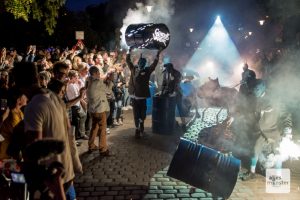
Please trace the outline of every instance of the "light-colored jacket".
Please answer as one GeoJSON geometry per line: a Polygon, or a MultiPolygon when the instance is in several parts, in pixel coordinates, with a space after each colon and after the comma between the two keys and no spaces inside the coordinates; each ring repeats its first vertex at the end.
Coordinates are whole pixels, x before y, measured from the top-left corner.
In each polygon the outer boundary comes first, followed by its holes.
{"type": "Polygon", "coordinates": [[[75,136],[75,129],[73,129],[70,126],[68,136],[70,147],[71,154],[72,158],[72,161],[75,174],[76,173],[82,174],[83,173],[83,169],[82,164],[79,157],[79,153],[76,145],[75,136]],[[72,131],[74,130],[74,132],[72,131]]]}
{"type": "Polygon", "coordinates": [[[106,86],[102,79],[97,79],[90,77],[88,79],[88,85],[86,95],[87,95],[88,103],[88,111],[91,113],[99,113],[108,112],[110,108],[109,107],[109,106],[106,95],[106,86]]]}

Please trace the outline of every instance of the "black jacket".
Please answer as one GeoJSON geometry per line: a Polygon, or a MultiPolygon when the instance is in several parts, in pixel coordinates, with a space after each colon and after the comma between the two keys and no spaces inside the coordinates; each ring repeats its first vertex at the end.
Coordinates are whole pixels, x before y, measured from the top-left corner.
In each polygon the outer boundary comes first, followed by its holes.
{"type": "Polygon", "coordinates": [[[132,60],[131,62],[130,54],[127,54],[126,61],[129,68],[131,72],[131,75],[129,83],[128,91],[130,95],[133,95],[137,97],[143,97],[147,98],[150,97],[149,82],[151,73],[154,71],[156,66],[157,66],[159,58],[159,55],[157,55],[154,61],[150,66],[143,69],[139,69],[138,67],[133,65],[132,60]]]}
{"type": "Polygon", "coordinates": [[[177,95],[180,95],[182,93],[181,90],[180,86],[181,78],[182,77],[180,72],[175,69],[171,69],[169,72],[166,70],[163,71],[163,78],[164,76],[162,87],[162,95],[166,95],[173,94],[175,91],[177,95]]]}

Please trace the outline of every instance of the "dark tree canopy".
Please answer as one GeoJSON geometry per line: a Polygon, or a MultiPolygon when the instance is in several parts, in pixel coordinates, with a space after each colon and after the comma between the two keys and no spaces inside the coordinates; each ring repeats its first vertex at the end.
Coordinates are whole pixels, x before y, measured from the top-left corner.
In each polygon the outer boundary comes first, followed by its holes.
{"type": "Polygon", "coordinates": [[[36,20],[41,21],[44,23],[46,31],[50,34],[49,35],[53,34],[55,26],[56,26],[60,8],[65,4],[65,0],[40,0],[42,1],[36,0],[4,0],[4,4],[2,1],[2,4],[5,8],[6,11],[12,14],[15,18],[16,19],[22,19],[26,21],[30,21],[32,19],[36,20]]]}

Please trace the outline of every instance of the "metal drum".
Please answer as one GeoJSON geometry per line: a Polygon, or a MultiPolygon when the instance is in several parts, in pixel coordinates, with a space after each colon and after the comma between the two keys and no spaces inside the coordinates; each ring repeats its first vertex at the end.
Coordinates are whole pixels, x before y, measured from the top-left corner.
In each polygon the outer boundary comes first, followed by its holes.
{"type": "Polygon", "coordinates": [[[203,145],[194,143],[188,140],[181,138],[180,142],[169,167],[167,174],[169,176],[175,178],[193,186],[204,190],[211,193],[215,196],[223,197],[227,199],[231,194],[236,183],[238,175],[240,169],[241,161],[237,159],[232,156],[227,156],[213,149],[206,147],[203,145]]]}
{"type": "Polygon", "coordinates": [[[131,47],[143,49],[145,48],[148,49],[165,49],[169,45],[170,39],[170,33],[168,27],[164,24],[157,24],[149,23],[147,24],[132,24],[128,26],[125,32],[125,36],[126,44],[131,47]]]}
{"type": "Polygon", "coordinates": [[[152,115],[152,131],[153,133],[164,134],[172,134],[173,130],[175,126],[175,116],[176,98],[174,97],[158,97],[154,96],[153,98],[152,115]]]}

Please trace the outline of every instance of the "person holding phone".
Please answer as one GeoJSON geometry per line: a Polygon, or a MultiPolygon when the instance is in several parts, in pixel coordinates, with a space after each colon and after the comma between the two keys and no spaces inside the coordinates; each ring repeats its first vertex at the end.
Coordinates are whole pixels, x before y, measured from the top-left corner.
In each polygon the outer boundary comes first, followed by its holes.
{"type": "Polygon", "coordinates": [[[7,106],[7,99],[1,99],[0,105],[1,103],[1,109],[0,107],[1,112],[6,110],[7,106]]]}
{"type": "Polygon", "coordinates": [[[36,54],[36,45],[30,45],[28,48],[27,54],[25,58],[25,61],[28,62],[34,62],[36,54]]]}
{"type": "MultiPolygon", "coordinates": [[[[3,111],[1,107],[0,122],[0,129],[3,123],[7,118],[10,112],[10,110],[7,106],[3,111]]],[[[0,139],[0,143],[3,139],[4,141],[4,138],[2,139],[0,139]]],[[[0,132],[1,137],[0,135],[1,138],[3,137],[0,132]]]]}
{"type": "Polygon", "coordinates": [[[0,92],[1,108],[1,114],[6,110],[7,106],[7,102],[9,86],[9,75],[7,70],[3,70],[1,71],[0,72],[0,92]]]}
{"type": "Polygon", "coordinates": [[[6,48],[4,48],[6,47],[2,48],[1,53],[0,57],[1,55],[0,62],[0,68],[3,68],[5,66],[6,54],[6,48]]]}
{"type": "MultiPolygon", "coordinates": [[[[0,119],[0,130],[3,123],[7,118],[10,112],[9,108],[7,107],[5,107],[5,108],[1,106],[0,119]]],[[[2,143],[5,139],[1,133],[0,134],[0,147],[1,145],[1,141],[2,143]]]]}
{"type": "MultiPolygon", "coordinates": [[[[11,135],[12,137],[14,127],[18,125],[23,119],[24,115],[21,109],[26,105],[27,105],[27,100],[28,100],[24,93],[19,89],[14,88],[9,91],[8,103],[8,107],[10,111],[0,128],[0,133],[3,137],[4,139],[5,140],[0,143],[0,159],[5,159],[10,157],[6,154],[6,153],[9,143],[10,145],[11,139],[11,135]]],[[[4,99],[1,99],[1,104],[3,103],[2,100],[4,99]]],[[[7,112],[7,108],[6,107],[5,112],[7,112]]]]}

